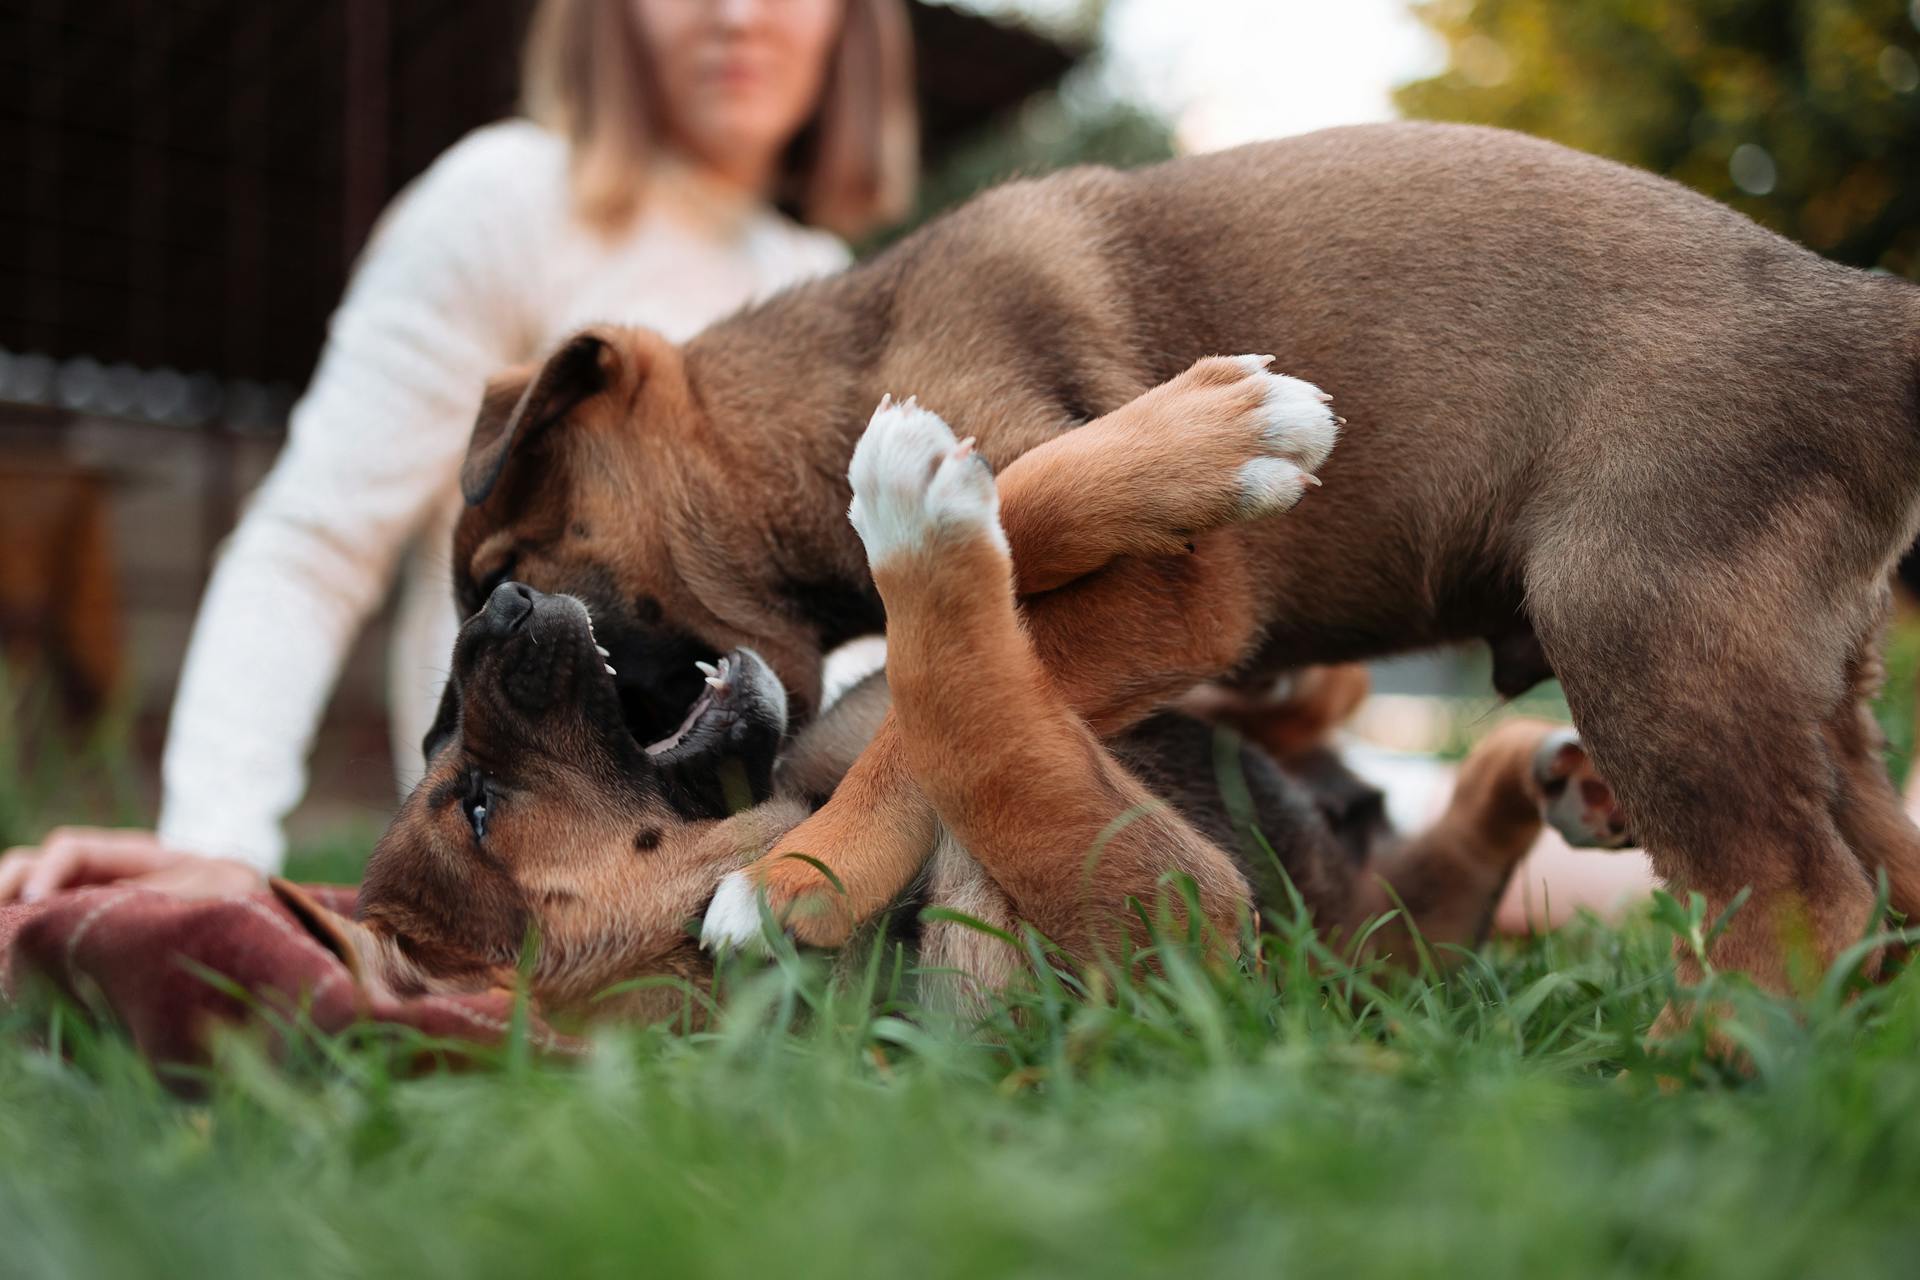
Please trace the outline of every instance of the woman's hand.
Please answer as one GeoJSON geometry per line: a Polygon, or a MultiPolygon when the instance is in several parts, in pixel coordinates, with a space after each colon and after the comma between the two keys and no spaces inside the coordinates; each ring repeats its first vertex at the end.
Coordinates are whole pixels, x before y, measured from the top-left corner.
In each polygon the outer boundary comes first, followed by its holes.
{"type": "Polygon", "coordinates": [[[187,897],[238,896],[264,888],[266,879],[259,870],[242,862],[191,853],[162,843],[157,835],[148,831],[63,826],[52,831],[42,845],[17,847],[0,856],[0,905],[33,902],[65,889],[120,881],[187,897]]]}

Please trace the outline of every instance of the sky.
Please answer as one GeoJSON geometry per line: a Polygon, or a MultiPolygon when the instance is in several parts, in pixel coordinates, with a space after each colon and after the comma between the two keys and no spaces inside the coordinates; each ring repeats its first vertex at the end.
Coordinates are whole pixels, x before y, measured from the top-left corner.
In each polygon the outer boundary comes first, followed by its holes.
{"type": "MultiPolygon", "coordinates": [[[[1406,0],[1110,0],[1103,36],[1112,88],[1126,96],[1144,99],[1172,120],[1186,150],[1209,149],[1340,124],[1392,118],[1390,91],[1397,84],[1437,70],[1444,53],[1438,41],[1408,15],[1406,0]]],[[[1024,14],[1044,22],[1077,8],[1080,0],[960,0],[971,7],[1024,14]]]]}

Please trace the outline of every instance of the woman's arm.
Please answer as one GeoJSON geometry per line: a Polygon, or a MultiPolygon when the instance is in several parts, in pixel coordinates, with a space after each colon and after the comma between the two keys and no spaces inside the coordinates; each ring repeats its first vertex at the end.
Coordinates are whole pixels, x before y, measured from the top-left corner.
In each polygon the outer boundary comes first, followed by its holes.
{"type": "Polygon", "coordinates": [[[293,414],[288,443],[225,547],[202,601],[174,705],[164,760],[160,836],[167,844],[275,868],[283,853],[282,819],[304,793],[306,760],[314,731],[351,641],[387,589],[400,551],[440,503],[450,500],[485,378],[521,353],[523,327],[512,282],[521,278],[513,258],[528,237],[513,233],[514,174],[488,161],[485,132],[453,149],[395,203],[372,240],[331,327],[315,379],[293,414]]]}

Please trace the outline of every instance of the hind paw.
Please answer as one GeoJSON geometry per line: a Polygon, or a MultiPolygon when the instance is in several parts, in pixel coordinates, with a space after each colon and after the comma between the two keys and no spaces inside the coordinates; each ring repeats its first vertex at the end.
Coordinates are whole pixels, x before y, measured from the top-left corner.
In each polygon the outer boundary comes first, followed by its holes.
{"type": "Polygon", "coordinates": [[[854,453],[848,473],[853,493],[848,515],[867,550],[870,566],[925,549],[946,539],[985,536],[1005,554],[1008,545],[999,521],[997,486],[990,469],[974,449],[973,440],[959,441],[945,421],[912,399],[897,403],[888,398],[876,410],[854,453]]]}
{"type": "Polygon", "coordinates": [[[1636,843],[1611,787],[1599,775],[1573,727],[1568,727],[1549,734],[1536,751],[1533,760],[1534,781],[1540,792],[1542,816],[1572,847],[1616,850],[1630,847],[1636,843]]]}

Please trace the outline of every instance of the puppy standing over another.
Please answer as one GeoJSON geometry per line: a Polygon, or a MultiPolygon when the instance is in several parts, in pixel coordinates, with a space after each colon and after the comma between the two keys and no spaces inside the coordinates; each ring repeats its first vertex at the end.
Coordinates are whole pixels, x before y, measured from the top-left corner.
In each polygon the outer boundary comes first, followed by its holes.
{"type": "MultiPolygon", "coordinates": [[[[677,348],[644,332],[596,331],[572,341],[540,370],[501,382],[475,429],[454,563],[460,598],[472,609],[503,574],[590,599],[622,674],[622,699],[637,721],[686,704],[687,659],[748,643],[766,656],[806,715],[826,649],[879,623],[878,599],[845,511],[845,467],[866,411],[885,391],[906,387],[972,437],[1002,477],[1008,536],[1063,503],[1092,544],[1162,555],[1179,543],[1150,517],[1188,463],[1184,432],[1129,418],[1122,406],[1211,352],[1256,350],[1338,395],[1351,423],[1325,473],[1329,492],[1290,518],[1223,532],[1228,549],[1196,556],[1216,585],[1190,630],[1084,706],[1091,721],[1171,700],[1202,679],[1271,673],[1478,637],[1490,644],[1502,693],[1557,674],[1582,732],[1670,886],[1702,892],[1716,914],[1748,887],[1753,897],[1715,944],[1715,963],[1784,990],[1790,938],[1828,963],[1863,933],[1882,870],[1897,910],[1920,918],[1920,839],[1885,774],[1868,712],[1888,568],[1920,518],[1920,289],[1831,264],[1674,184],[1517,134],[1399,123],[1331,131],[1122,173],[1085,169],[996,189],[842,276],[789,291],[677,348]],[[1079,462],[1039,481],[1020,475],[1022,453],[1061,436],[1079,462]]],[[[802,939],[831,943],[912,877],[933,822],[893,732],[884,729],[837,797],[782,845],[830,865],[847,898],[804,862],[771,858],[753,875],[802,939]]],[[[1053,562],[1015,557],[1028,632],[1050,666],[1125,619],[1088,608],[1106,571],[1067,545],[1053,562]]]]}
{"type": "MultiPolygon", "coordinates": [[[[943,821],[924,849],[924,898],[1002,925],[1031,922],[1076,956],[1094,956],[1133,923],[1126,899],[1153,900],[1168,871],[1192,875],[1211,925],[1229,940],[1250,902],[1288,909],[1281,869],[1329,932],[1352,939],[1360,923],[1402,901],[1432,943],[1477,939],[1509,874],[1584,761],[1550,726],[1513,721],[1488,738],[1465,763],[1452,809],[1426,835],[1401,844],[1387,832],[1378,796],[1306,740],[1328,717],[1316,706],[1299,707],[1294,773],[1248,745],[1226,749],[1208,724],[1165,714],[1128,725],[1104,746],[1071,699],[1126,674],[1133,656],[1095,633],[1054,667],[1022,635],[1009,560],[1027,553],[1002,531],[995,480],[937,417],[910,404],[881,409],[856,460],[855,516],[888,600],[901,742],[943,821]],[[1223,773],[1244,780],[1244,805],[1223,798],[1223,773]]],[[[835,785],[886,714],[887,688],[870,680],[805,729],[774,767],[786,717],[785,691],[758,656],[738,650],[713,667],[674,731],[655,742],[635,738],[588,613],[577,601],[507,582],[466,623],[455,651],[445,728],[431,748],[428,771],[369,862],[356,921],[339,920],[285,884],[279,890],[367,981],[403,992],[476,990],[514,982],[524,940],[538,929],[532,993],[544,1013],[668,1017],[689,1007],[676,985],[645,985],[604,1003],[597,995],[622,980],[651,977],[704,981],[709,963],[686,928],[692,918],[755,910],[750,896],[722,901],[715,883],[772,847],[835,785]]],[[[1154,398],[1147,408],[1205,424],[1182,494],[1161,496],[1169,530],[1197,530],[1291,507],[1308,483],[1302,463],[1321,456],[1330,414],[1306,389],[1245,359],[1218,361],[1154,398]]],[[[1127,638],[1154,648],[1177,641],[1212,589],[1204,552],[1114,565],[1083,599],[1139,611],[1127,638]]],[[[922,962],[995,986],[1013,975],[1021,956],[967,928],[937,922],[922,937],[922,962]]],[[[1029,456],[1031,470],[1072,462],[1073,452],[1047,445],[1029,456]]],[[[1055,526],[1015,516],[1012,494],[1003,513],[1035,540],[1055,526]]],[[[1404,933],[1384,931],[1372,943],[1411,956],[1404,933]]],[[[1076,534],[1059,545],[1102,558],[1076,534]]]]}

